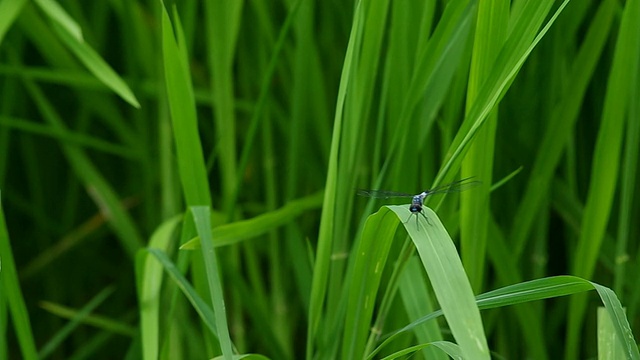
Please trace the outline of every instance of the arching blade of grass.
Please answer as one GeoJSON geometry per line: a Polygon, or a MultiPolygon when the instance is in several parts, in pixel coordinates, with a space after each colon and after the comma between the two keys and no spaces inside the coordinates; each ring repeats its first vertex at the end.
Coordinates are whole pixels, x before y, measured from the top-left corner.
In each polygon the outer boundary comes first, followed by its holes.
{"type": "Polygon", "coordinates": [[[340,145],[343,128],[343,114],[349,81],[352,74],[356,37],[356,32],[362,19],[362,12],[360,8],[360,0],[355,10],[354,22],[346,52],[337,101],[333,129],[323,204],[323,208],[321,216],[316,259],[314,266],[308,317],[306,356],[307,360],[313,360],[315,352],[314,348],[319,336],[318,332],[323,313],[323,308],[327,291],[327,283],[329,278],[331,259],[331,253],[335,228],[335,220],[338,185],[338,159],[340,152],[340,145]]]}
{"type": "MultiPolygon", "coordinates": [[[[439,303],[443,311],[450,329],[465,358],[470,359],[490,359],[489,351],[479,310],[474,300],[474,294],[455,245],[438,217],[431,209],[424,207],[423,211],[427,219],[419,218],[418,225],[411,219],[403,224],[416,247],[419,255],[426,270],[439,303]]],[[[406,219],[411,216],[418,216],[410,213],[406,206],[388,206],[390,210],[395,212],[399,219],[406,219]]]]}
{"type": "Polygon", "coordinates": [[[175,28],[175,34],[166,9],[162,5],[162,44],[167,96],[169,103],[178,160],[178,164],[184,195],[188,205],[211,205],[211,197],[207,177],[207,173],[198,128],[195,103],[188,64],[188,56],[184,37],[177,12],[174,12],[175,28]]]}
{"type": "MultiPolygon", "coordinates": [[[[613,291],[606,287],[574,276],[555,276],[511,285],[482,294],[476,297],[475,301],[479,309],[484,310],[551,298],[565,296],[593,290],[597,291],[612,321],[616,334],[620,340],[628,359],[640,359],[640,354],[632,331],[621,304],[613,291]]],[[[415,321],[401,329],[390,334],[373,353],[374,354],[400,334],[409,331],[415,327],[443,315],[443,311],[439,310],[415,321]]]]}
{"type": "MultiPolygon", "coordinates": [[[[246,220],[242,220],[212,228],[212,234],[215,246],[223,246],[233,244],[262,235],[279,227],[289,223],[308,210],[320,207],[324,196],[323,192],[292,201],[281,208],[246,220]]],[[[200,238],[198,237],[188,241],[179,248],[182,250],[190,250],[200,248],[200,238]]]]}
{"type": "Polygon", "coordinates": [[[233,354],[225,305],[220,270],[217,257],[213,243],[210,220],[210,208],[207,206],[194,206],[190,208],[199,236],[203,241],[201,242],[202,252],[206,273],[206,277],[211,298],[211,302],[214,308],[214,313],[220,341],[220,345],[225,360],[231,360],[233,354]]]}

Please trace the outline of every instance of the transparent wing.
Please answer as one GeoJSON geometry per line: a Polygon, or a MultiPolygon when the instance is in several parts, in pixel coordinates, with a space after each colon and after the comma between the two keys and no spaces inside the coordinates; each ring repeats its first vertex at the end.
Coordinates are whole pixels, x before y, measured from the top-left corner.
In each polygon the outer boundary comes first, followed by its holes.
{"type": "Polygon", "coordinates": [[[473,181],[474,177],[471,177],[463,179],[448,184],[442,185],[432,189],[425,191],[428,195],[446,193],[456,192],[460,192],[479,185],[481,184],[481,181],[474,180],[473,181]]]}
{"type": "Polygon", "coordinates": [[[389,198],[408,197],[412,197],[415,195],[410,194],[392,191],[380,190],[363,190],[361,189],[357,191],[358,195],[366,197],[375,198],[380,198],[384,199],[389,198]]]}

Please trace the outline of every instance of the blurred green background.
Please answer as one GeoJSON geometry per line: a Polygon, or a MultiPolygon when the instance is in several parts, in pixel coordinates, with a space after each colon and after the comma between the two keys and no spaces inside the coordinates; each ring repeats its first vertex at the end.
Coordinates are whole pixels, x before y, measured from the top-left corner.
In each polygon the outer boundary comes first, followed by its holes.
{"type": "MultiPolygon", "coordinates": [[[[448,284],[461,298],[468,287],[476,295],[506,286],[541,278],[547,293],[539,298],[522,291],[515,300],[481,312],[483,333],[493,358],[518,359],[637,358],[635,337],[628,331],[621,342],[636,351],[619,352],[620,328],[606,330],[595,309],[605,300],[586,283],[554,283],[555,275],[574,275],[613,290],[626,312],[616,324],[640,332],[638,157],[640,134],[640,0],[493,0],[313,1],[309,0],[111,1],[0,0],[0,221],[0,359],[194,359],[252,353],[275,359],[379,358],[407,350],[396,357],[447,358],[442,350],[410,347],[443,340],[459,343],[465,357],[488,358],[488,353],[472,353],[448,326],[456,311],[405,332],[372,353],[391,334],[439,308],[440,284],[448,284]],[[415,193],[469,176],[482,184],[458,195],[427,198],[458,249],[467,276],[461,281],[433,277],[424,254],[416,254],[404,228],[394,221],[368,216],[387,204],[407,204],[409,200],[373,200],[355,196],[358,188],[376,188],[415,193]],[[362,267],[356,249],[364,244],[378,253],[380,262],[362,267]],[[353,298],[359,283],[373,280],[366,293],[367,308],[353,298]],[[608,356],[601,334],[618,335],[608,356]]],[[[427,231],[410,233],[412,242],[426,241],[427,231]]],[[[453,276],[454,264],[443,268],[453,276]]],[[[621,310],[615,301],[606,308],[621,310]]]]}

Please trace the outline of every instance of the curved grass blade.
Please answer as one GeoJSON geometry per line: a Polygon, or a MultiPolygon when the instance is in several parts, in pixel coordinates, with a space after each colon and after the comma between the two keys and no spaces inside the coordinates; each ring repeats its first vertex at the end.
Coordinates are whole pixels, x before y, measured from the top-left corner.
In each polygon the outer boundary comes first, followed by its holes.
{"type": "MultiPolygon", "coordinates": [[[[429,277],[437,299],[442,309],[448,324],[464,358],[471,359],[490,359],[489,351],[479,309],[475,302],[474,294],[456,248],[442,223],[433,210],[425,206],[423,210],[428,221],[419,221],[421,229],[408,223],[403,224],[415,245],[424,267],[429,277]]],[[[412,213],[404,206],[389,206],[388,208],[395,212],[399,219],[405,218],[412,213]]]]}
{"type": "MultiPolygon", "coordinates": [[[[569,295],[590,291],[595,289],[600,296],[612,320],[616,333],[622,344],[629,359],[640,359],[640,355],[630,326],[624,314],[623,308],[614,292],[603,286],[575,276],[555,276],[511,285],[482,294],[476,297],[476,302],[479,309],[484,310],[569,295]]],[[[390,334],[369,356],[369,359],[400,334],[409,331],[427,321],[435,319],[443,314],[441,309],[413,322],[405,327],[390,334]]]]}

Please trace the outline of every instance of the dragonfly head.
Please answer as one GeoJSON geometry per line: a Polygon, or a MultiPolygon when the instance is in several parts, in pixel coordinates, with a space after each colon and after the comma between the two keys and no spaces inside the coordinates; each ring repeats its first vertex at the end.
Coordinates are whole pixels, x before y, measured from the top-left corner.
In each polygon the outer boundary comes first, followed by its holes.
{"type": "Polygon", "coordinates": [[[415,213],[422,212],[423,199],[424,198],[419,195],[417,195],[413,197],[412,202],[409,209],[412,213],[415,213]]]}

